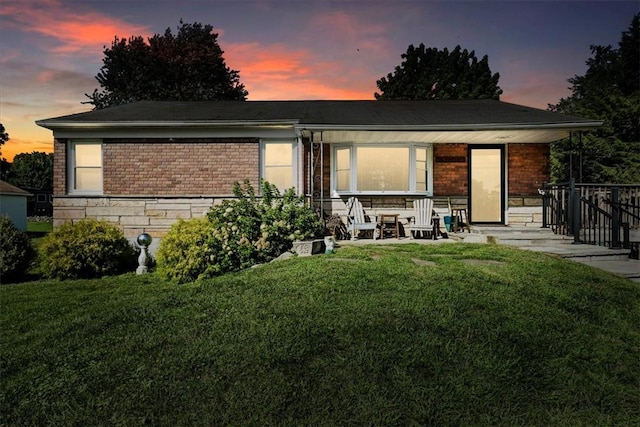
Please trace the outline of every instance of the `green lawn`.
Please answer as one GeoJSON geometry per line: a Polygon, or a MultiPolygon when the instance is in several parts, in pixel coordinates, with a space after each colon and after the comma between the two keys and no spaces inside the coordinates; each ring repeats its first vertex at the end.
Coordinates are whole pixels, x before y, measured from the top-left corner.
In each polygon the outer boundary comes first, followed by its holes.
{"type": "Polygon", "coordinates": [[[44,233],[51,232],[53,228],[53,221],[27,221],[27,232],[31,232],[44,233]]]}
{"type": "Polygon", "coordinates": [[[130,275],[86,281],[41,281],[0,287],[0,385],[0,420],[3,425],[439,425],[637,425],[640,421],[640,286],[586,266],[546,255],[491,245],[450,244],[442,245],[340,247],[336,254],[292,259],[199,283],[176,285],[164,282],[154,275],[130,275]]]}

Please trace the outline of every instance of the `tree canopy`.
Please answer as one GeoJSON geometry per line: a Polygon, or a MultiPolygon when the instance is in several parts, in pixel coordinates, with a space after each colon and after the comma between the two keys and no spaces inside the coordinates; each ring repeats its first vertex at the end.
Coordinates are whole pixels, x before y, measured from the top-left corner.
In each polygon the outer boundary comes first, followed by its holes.
{"type": "MultiPolygon", "coordinates": [[[[588,68],[585,75],[568,79],[572,93],[569,97],[561,99],[558,104],[549,106],[550,110],[604,121],[603,127],[595,131],[584,133],[582,140],[583,154],[582,181],[594,183],[640,183],[640,14],[636,14],[627,30],[623,32],[618,47],[595,45],[591,46],[592,57],[586,61],[588,68]]],[[[564,181],[569,178],[571,166],[576,170],[576,165],[570,165],[571,153],[575,153],[574,159],[579,158],[575,137],[571,145],[566,139],[552,145],[552,178],[557,181],[564,181]]]]}
{"type": "Polygon", "coordinates": [[[35,151],[31,153],[20,153],[15,156],[7,174],[6,181],[14,185],[22,188],[43,189],[48,189],[53,187],[53,153],[37,152],[35,151]]]}
{"type": "Polygon", "coordinates": [[[439,50],[435,48],[425,48],[425,44],[420,44],[417,48],[412,45],[408,47],[407,52],[401,55],[403,62],[391,73],[377,81],[377,86],[380,91],[374,94],[375,98],[379,100],[399,99],[414,100],[445,99],[498,99],[502,92],[498,85],[499,73],[492,74],[489,67],[487,54],[479,61],[473,51],[469,52],[458,45],[451,52],[446,48],[439,50]]]}
{"type": "Polygon", "coordinates": [[[95,89],[91,95],[85,94],[90,100],[84,103],[92,104],[96,110],[116,105],[143,100],[199,101],[208,100],[245,100],[248,94],[240,80],[239,72],[231,69],[226,65],[223,54],[212,26],[198,23],[189,24],[181,21],[175,36],[169,27],[163,35],[157,34],[145,41],[142,36],[132,36],[127,39],[115,38],[110,48],[105,48],[102,68],[96,78],[102,90],[95,89]]]}
{"type": "Polygon", "coordinates": [[[8,132],[7,134],[4,127],[1,122],[0,125],[0,158],[2,154],[2,152],[1,150],[3,145],[9,140],[9,137],[8,132]]]}

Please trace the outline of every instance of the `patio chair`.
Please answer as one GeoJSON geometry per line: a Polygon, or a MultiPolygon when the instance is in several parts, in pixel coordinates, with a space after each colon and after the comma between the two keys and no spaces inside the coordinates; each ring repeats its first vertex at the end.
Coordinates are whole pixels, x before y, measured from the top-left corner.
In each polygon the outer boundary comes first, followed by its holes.
{"type": "Polygon", "coordinates": [[[375,216],[370,217],[365,215],[361,202],[355,197],[350,197],[347,202],[347,231],[350,235],[352,240],[356,240],[356,230],[372,230],[373,238],[375,241],[377,237],[377,217],[375,216]]]}
{"type": "Polygon", "coordinates": [[[425,237],[424,233],[428,233],[426,237],[436,238],[436,225],[433,216],[433,200],[428,198],[415,200],[413,203],[414,207],[414,215],[410,217],[408,226],[411,239],[415,238],[415,234],[419,232],[423,238],[425,237]]]}

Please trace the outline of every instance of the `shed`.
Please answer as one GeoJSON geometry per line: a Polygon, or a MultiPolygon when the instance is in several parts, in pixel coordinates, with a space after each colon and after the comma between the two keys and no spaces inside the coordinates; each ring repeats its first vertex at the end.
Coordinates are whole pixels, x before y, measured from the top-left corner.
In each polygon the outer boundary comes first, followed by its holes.
{"type": "Polygon", "coordinates": [[[23,231],[26,231],[27,225],[27,200],[32,194],[20,188],[6,182],[0,180],[0,215],[7,215],[13,222],[17,228],[23,231]]]}

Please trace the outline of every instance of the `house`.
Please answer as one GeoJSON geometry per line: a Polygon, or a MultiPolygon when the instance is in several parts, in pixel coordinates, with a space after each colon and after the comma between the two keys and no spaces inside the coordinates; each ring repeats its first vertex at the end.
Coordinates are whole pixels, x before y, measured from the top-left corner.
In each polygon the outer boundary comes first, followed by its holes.
{"type": "Polygon", "coordinates": [[[248,179],[257,190],[261,177],[283,188],[294,187],[299,194],[304,194],[327,214],[344,213],[345,201],[355,194],[370,213],[410,211],[415,199],[429,197],[435,200],[436,210],[445,211],[449,202],[466,208],[471,224],[518,224],[541,225],[541,201],[538,191],[550,178],[550,143],[578,132],[599,128],[601,122],[493,100],[435,100],[427,101],[288,101],[138,102],[106,109],[36,121],[38,125],[54,131],[54,224],[91,217],[105,219],[119,224],[130,239],[144,231],[159,237],[178,219],[204,215],[211,205],[231,196],[232,183],[248,179]]]}
{"type": "Polygon", "coordinates": [[[22,231],[26,231],[27,227],[27,200],[31,195],[30,193],[6,182],[0,180],[0,215],[5,215],[9,217],[17,228],[22,231]]]}
{"type": "Polygon", "coordinates": [[[53,193],[52,188],[43,188],[23,187],[23,189],[32,194],[27,201],[27,216],[42,216],[51,217],[53,213],[53,193]]]}

